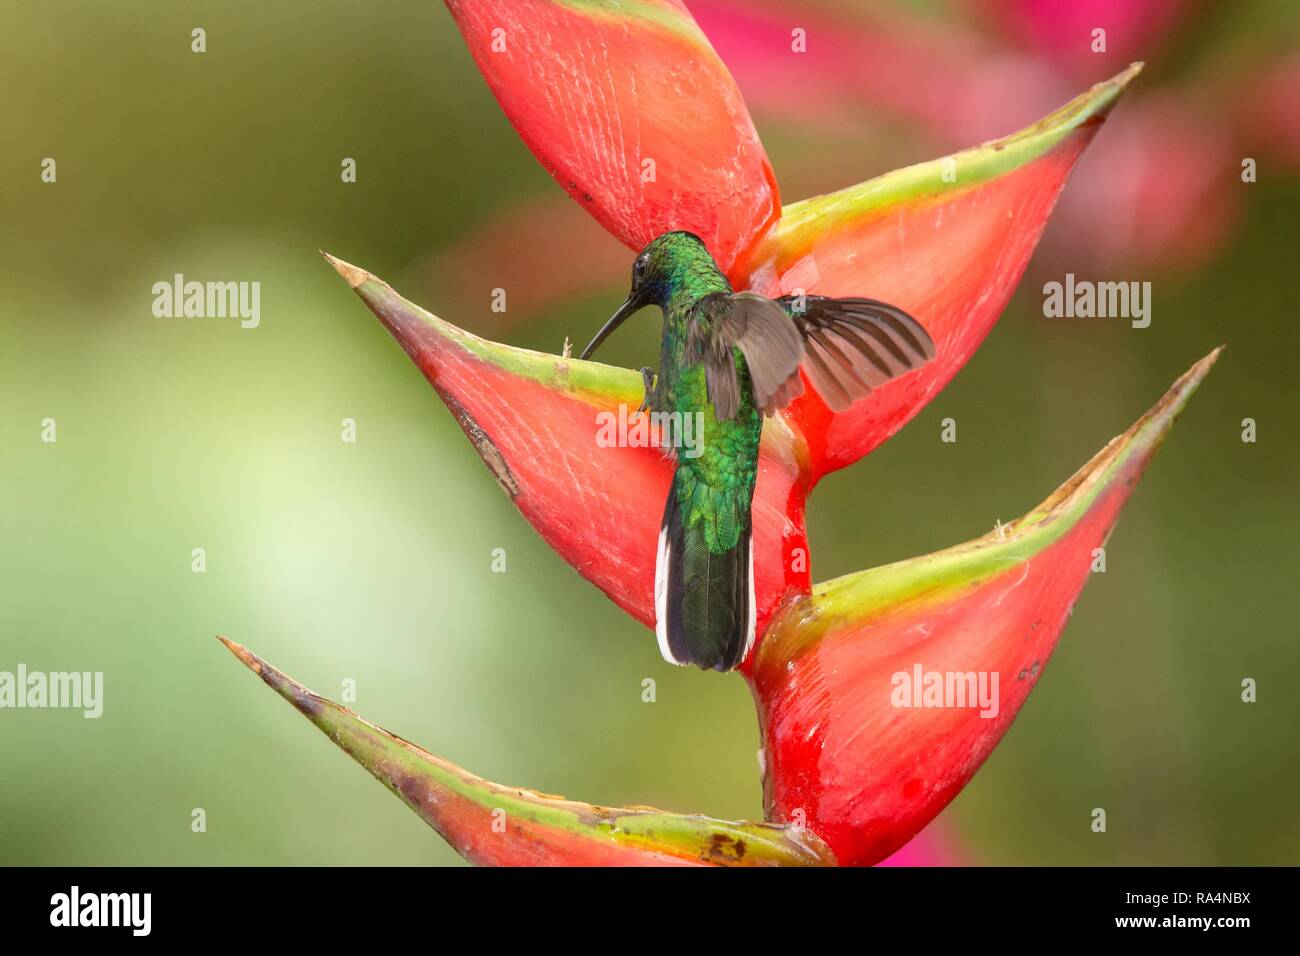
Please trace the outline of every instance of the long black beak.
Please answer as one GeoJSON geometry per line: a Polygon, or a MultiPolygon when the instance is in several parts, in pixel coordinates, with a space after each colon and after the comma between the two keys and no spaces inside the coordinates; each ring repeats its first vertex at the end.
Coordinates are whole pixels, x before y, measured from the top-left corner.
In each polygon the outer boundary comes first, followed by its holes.
{"type": "Polygon", "coordinates": [[[633,292],[597,333],[579,357],[585,361],[604,340],[630,316],[641,308],[644,304],[636,294],[633,292]]]}

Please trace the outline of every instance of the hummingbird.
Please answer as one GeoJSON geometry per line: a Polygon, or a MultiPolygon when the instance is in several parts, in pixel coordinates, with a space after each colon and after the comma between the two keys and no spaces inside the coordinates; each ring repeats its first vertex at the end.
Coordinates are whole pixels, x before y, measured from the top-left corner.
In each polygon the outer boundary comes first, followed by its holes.
{"type": "Polygon", "coordinates": [[[936,355],[932,340],[919,323],[899,308],[873,299],[793,295],[770,298],[750,291],[735,292],[700,238],[691,232],[671,231],[652,240],[633,262],[630,294],[582,352],[584,361],[631,315],[649,305],[660,306],[663,316],[659,370],[641,368],[646,394],[641,410],[700,416],[702,447],[695,457],[678,454],[659,535],[654,584],[656,634],[660,651],[667,662],[726,672],[739,666],[755,643],[755,613],[751,510],[764,420],[805,392],[800,369],[831,410],[842,411],[883,383],[923,365],[936,355]]]}

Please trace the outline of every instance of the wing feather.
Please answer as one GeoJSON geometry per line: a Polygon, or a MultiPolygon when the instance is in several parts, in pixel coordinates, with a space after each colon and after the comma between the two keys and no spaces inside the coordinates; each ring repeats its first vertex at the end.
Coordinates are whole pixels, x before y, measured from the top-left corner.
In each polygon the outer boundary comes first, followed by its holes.
{"type": "Polygon", "coordinates": [[[805,392],[800,368],[831,410],[843,411],[877,387],[925,364],[936,356],[932,338],[916,320],[897,307],[870,298],[784,297],[774,300],[750,292],[705,295],[696,306],[688,328],[688,355],[691,361],[704,362],[709,396],[719,420],[734,418],[741,403],[733,349],[740,349],[748,367],[755,404],[769,416],[805,392]]]}
{"type": "Polygon", "coordinates": [[[739,394],[733,348],[739,349],[746,361],[752,385],[754,402],[766,414],[773,414],[783,403],[777,400],[789,396],[786,401],[803,390],[797,372],[805,352],[803,339],[797,326],[785,309],[772,300],[753,292],[707,295],[697,305],[688,330],[688,345],[693,359],[704,362],[709,396],[719,420],[732,419],[739,407],[739,394]]]}
{"type": "Polygon", "coordinates": [[[776,300],[790,315],[805,342],[804,372],[831,410],[841,411],[879,386],[923,365],[935,357],[935,348],[931,337],[918,322],[899,308],[877,300],[862,298],[839,299],[817,296],[785,296],[776,300]]]}

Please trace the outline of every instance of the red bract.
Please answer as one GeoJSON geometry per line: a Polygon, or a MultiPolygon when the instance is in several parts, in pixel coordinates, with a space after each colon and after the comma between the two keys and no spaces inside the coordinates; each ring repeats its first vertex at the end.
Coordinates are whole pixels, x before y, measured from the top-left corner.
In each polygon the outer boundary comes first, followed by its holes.
{"type": "Polygon", "coordinates": [[[967,361],[1001,314],[1027,264],[1058,195],[1074,165],[1121,90],[1138,68],[1133,67],[1024,131],[946,159],[899,170],[859,186],[792,205],[748,257],[748,286],[771,296],[803,290],[836,297],[868,293],[916,315],[935,341],[938,358],[917,372],[889,382],[841,414],[834,415],[811,388],[784,413],[806,442],[810,458],[806,472],[810,482],[867,454],[916,414],[967,361]]]}
{"type": "Polygon", "coordinates": [[[561,186],[611,232],[638,250],[659,234],[675,228],[689,228],[703,238],[724,268],[777,218],[780,208],[775,178],[735,82],[683,5],[675,0],[647,0],[626,6],[545,0],[448,0],[447,4],[487,82],[526,145],[561,186]]]}
{"type": "Polygon", "coordinates": [[[485,865],[540,866],[822,866],[835,864],[829,850],[808,830],[757,823],[735,823],[694,815],[673,814],[647,807],[609,808],[579,803],[517,787],[508,787],[486,781],[364,720],[338,704],[318,696],[237,643],[218,638],[239,659],[434,828],[470,862],[485,865]]]}
{"type": "MultiPolygon", "coordinates": [[[[635,810],[611,811],[487,783],[384,733],[303,690],[241,649],[235,652],[402,797],[469,859],[490,863],[875,863],[903,844],[958,792],[1001,737],[1045,664],[1098,547],[1145,464],[1214,357],[1197,364],[1149,414],[1028,516],[977,542],[812,588],[804,518],[806,494],[825,473],[857,460],[888,438],[944,386],[983,340],[1011,295],[1072,166],[1138,67],[1098,86],[1031,127],[1004,139],[784,208],[773,223],[775,192],[761,148],[728,75],[680,3],[659,0],[623,5],[574,0],[503,5],[457,0],[448,4],[507,115],[548,169],[618,237],[635,247],[668,229],[690,229],[706,239],[739,288],[887,298],[915,315],[936,340],[937,360],[879,389],[844,413],[832,414],[812,391],[765,425],[753,513],[759,640],[742,668],[758,702],[764,742],[768,824],[737,824],[635,810]],[[891,681],[912,669],[1000,675],[987,718],[964,707],[902,708],[890,696],[891,681]],[[513,829],[485,834],[493,801],[509,801],[513,829]],[[648,186],[637,170],[653,151],[657,178],[648,186]]],[[[472,335],[416,307],[367,271],[327,257],[432,383],[506,493],[552,548],[638,620],[651,625],[654,548],[671,466],[659,449],[599,441],[602,415],[626,415],[642,398],[641,377],[630,370],[503,346],[472,335]]]]}
{"type": "Polygon", "coordinates": [[[842,865],[871,864],[890,854],[933,818],[963,787],[1004,734],[1043,670],[1094,562],[1130,492],[1174,420],[1217,356],[1217,350],[1192,367],[1141,420],[1111,443],[1035,510],[978,540],[937,553],[837,579],[790,603],[770,626],[751,676],[764,731],[767,772],[765,794],[769,820],[803,822],[830,845],[842,865]],[[916,706],[928,674],[969,674],[989,690],[989,707],[916,706]],[[902,703],[893,695],[909,687],[902,703]]]}

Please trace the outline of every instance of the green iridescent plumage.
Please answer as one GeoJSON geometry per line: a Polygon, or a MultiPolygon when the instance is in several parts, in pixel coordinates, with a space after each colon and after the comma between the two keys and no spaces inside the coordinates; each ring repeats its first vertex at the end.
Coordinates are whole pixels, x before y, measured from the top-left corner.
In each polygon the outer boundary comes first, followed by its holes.
{"type": "Polygon", "coordinates": [[[733,349],[741,397],[739,413],[728,421],[718,421],[708,394],[703,363],[690,364],[687,352],[688,324],[698,303],[708,295],[733,291],[699,241],[684,233],[669,233],[650,245],[651,268],[662,273],[663,335],[658,380],[647,404],[652,410],[695,416],[702,425],[702,452],[697,458],[679,454],[674,489],[686,528],[700,528],[709,551],[719,555],[736,548],[740,533],[749,528],[749,509],[755,481],[762,416],[754,404],[744,357],[733,349]]]}
{"type": "Polygon", "coordinates": [[[655,577],[656,627],[661,651],[668,661],[725,671],[738,666],[753,645],[756,612],[753,579],[751,514],[763,419],[802,393],[801,367],[832,410],[846,407],[877,385],[921,364],[934,354],[928,334],[908,315],[887,304],[865,299],[834,299],[812,296],[768,298],[749,292],[735,293],[698,236],[674,231],[654,239],[634,261],[631,295],[583,351],[584,360],[630,315],[646,305],[659,305],[664,315],[659,376],[644,368],[647,408],[678,423],[677,435],[694,435],[699,443],[677,450],[674,479],[664,509],[655,577]]]}

